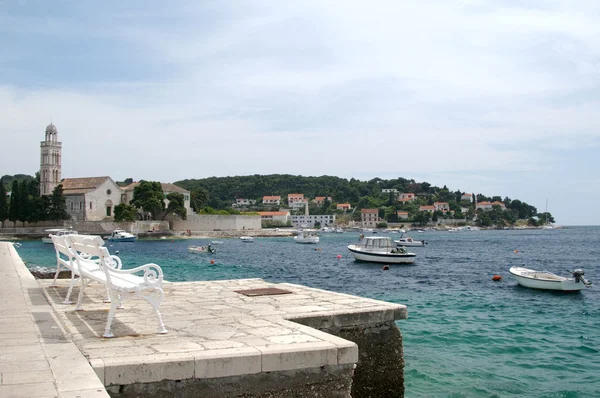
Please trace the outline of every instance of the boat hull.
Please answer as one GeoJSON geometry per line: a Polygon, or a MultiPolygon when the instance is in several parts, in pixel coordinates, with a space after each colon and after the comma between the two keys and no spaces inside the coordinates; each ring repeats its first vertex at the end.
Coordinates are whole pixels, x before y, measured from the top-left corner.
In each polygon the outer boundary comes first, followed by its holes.
{"type": "Polygon", "coordinates": [[[422,247],[425,245],[423,241],[404,242],[399,241],[395,240],[394,242],[398,245],[396,246],[415,247],[422,247]]]}
{"type": "Polygon", "coordinates": [[[351,245],[347,247],[353,255],[356,261],[369,262],[379,263],[394,264],[413,264],[416,259],[416,254],[412,253],[400,254],[402,253],[394,253],[372,252],[362,250],[354,245],[351,245]]]}
{"type": "Polygon", "coordinates": [[[319,238],[317,237],[309,238],[305,238],[297,239],[297,237],[295,237],[295,242],[301,244],[318,244],[319,242],[319,238]]]}
{"type": "Polygon", "coordinates": [[[573,278],[560,277],[546,272],[517,267],[513,267],[508,270],[520,286],[541,290],[546,290],[570,292],[582,291],[586,286],[583,282],[577,281],[573,278]]]}
{"type": "Polygon", "coordinates": [[[42,240],[43,243],[47,244],[51,244],[53,243],[52,238],[48,237],[43,237],[42,240]]]}
{"type": "Polygon", "coordinates": [[[137,237],[133,236],[135,237],[116,238],[110,238],[110,236],[107,240],[111,242],[135,242],[137,238],[137,237]]]}

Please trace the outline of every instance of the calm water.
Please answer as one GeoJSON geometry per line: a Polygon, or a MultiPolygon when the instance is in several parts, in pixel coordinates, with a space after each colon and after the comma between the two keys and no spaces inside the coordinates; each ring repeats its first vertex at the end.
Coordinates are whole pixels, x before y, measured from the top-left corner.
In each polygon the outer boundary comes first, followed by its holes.
{"type": "MultiPolygon", "coordinates": [[[[410,249],[419,254],[414,266],[392,266],[386,272],[377,264],[355,263],[347,253],[347,244],[357,241],[358,234],[323,234],[319,245],[298,245],[289,238],[257,238],[254,243],[244,243],[237,239],[224,240],[215,256],[187,253],[187,246],[194,244],[206,244],[210,240],[146,241],[108,245],[113,254],[117,249],[127,267],[152,262],[159,263],[169,281],[188,281],[258,277],[275,282],[288,282],[406,304],[410,318],[398,323],[404,335],[406,397],[600,397],[600,227],[575,227],[560,230],[433,232],[411,235],[430,242],[427,247],[410,249]],[[584,268],[587,278],[595,283],[592,288],[576,294],[564,294],[526,289],[518,286],[508,273],[508,268],[513,265],[549,270],[565,276],[565,269],[584,268]],[[495,273],[504,277],[503,281],[494,283],[491,279],[495,273]]],[[[24,242],[19,252],[29,266],[54,266],[53,247],[39,242],[24,242]]]]}

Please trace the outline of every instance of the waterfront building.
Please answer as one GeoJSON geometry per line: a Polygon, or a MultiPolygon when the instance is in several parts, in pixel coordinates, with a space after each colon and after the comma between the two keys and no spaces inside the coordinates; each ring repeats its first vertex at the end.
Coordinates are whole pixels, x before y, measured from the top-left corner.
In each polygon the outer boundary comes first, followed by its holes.
{"type": "Polygon", "coordinates": [[[313,215],[305,214],[303,215],[291,215],[291,220],[294,227],[306,227],[311,228],[315,227],[315,223],[319,223],[321,227],[330,226],[334,226],[336,218],[335,215],[313,215]]]}
{"type": "Polygon", "coordinates": [[[62,180],[63,194],[65,198],[67,211],[73,221],[93,221],[112,220],[114,213],[114,206],[120,204],[122,199],[122,193],[120,187],[108,176],[101,177],[77,178],[67,178],[62,180]]]}
{"type": "Polygon", "coordinates": [[[56,126],[51,123],[46,127],[45,134],[45,140],[41,142],[40,171],[40,195],[51,195],[53,191],[61,182],[61,155],[62,143],[58,141],[58,132],[56,126]]]}
{"type": "Polygon", "coordinates": [[[290,215],[290,213],[286,211],[267,211],[263,212],[258,212],[261,218],[261,221],[265,221],[282,222],[280,223],[286,224],[291,220],[290,215]]]}
{"type": "Polygon", "coordinates": [[[377,223],[381,221],[378,215],[380,210],[376,209],[361,209],[361,218],[362,226],[365,227],[376,227],[377,223]]]}

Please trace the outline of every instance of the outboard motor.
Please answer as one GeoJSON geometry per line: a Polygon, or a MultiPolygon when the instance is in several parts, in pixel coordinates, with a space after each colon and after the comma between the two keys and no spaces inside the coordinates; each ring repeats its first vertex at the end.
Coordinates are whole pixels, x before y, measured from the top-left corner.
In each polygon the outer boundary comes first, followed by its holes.
{"type": "Polygon", "coordinates": [[[587,287],[591,287],[592,283],[588,281],[584,278],[584,271],[581,269],[577,269],[573,271],[569,271],[573,276],[574,277],[576,282],[581,282],[587,287]]]}

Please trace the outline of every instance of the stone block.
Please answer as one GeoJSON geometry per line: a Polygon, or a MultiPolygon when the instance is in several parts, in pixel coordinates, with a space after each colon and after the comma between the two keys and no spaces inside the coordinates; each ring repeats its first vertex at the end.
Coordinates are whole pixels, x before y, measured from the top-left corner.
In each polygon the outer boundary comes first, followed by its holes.
{"type": "Polygon", "coordinates": [[[213,378],[234,376],[252,374],[261,372],[262,366],[262,362],[261,353],[258,349],[249,347],[235,348],[223,349],[215,351],[202,351],[193,354],[195,359],[195,378],[213,378]]]}
{"type": "Polygon", "coordinates": [[[326,342],[311,342],[307,343],[302,343],[282,345],[272,345],[261,347],[257,347],[262,353],[262,371],[266,372],[288,370],[294,370],[308,368],[314,368],[329,365],[337,365],[337,350],[334,344],[326,342]]]}
{"type": "Polygon", "coordinates": [[[166,354],[156,354],[144,356],[132,357],[117,357],[104,359],[104,377],[106,386],[113,385],[155,382],[165,380],[181,380],[195,377],[195,367],[194,356],[188,353],[168,353],[166,354]]]}

